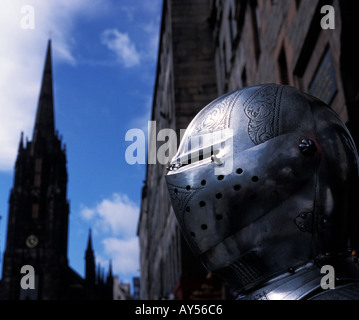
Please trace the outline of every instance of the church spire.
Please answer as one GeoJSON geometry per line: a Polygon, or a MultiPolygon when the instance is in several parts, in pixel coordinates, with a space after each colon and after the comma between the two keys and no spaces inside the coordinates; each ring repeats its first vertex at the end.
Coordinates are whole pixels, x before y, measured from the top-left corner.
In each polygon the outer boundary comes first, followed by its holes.
{"type": "Polygon", "coordinates": [[[113,282],[112,266],[112,262],[113,261],[109,260],[109,269],[106,281],[107,285],[111,288],[112,288],[113,282]]]}
{"type": "Polygon", "coordinates": [[[109,272],[108,277],[112,278],[113,274],[112,276],[112,262],[113,261],[109,260],[109,272]]]}
{"type": "Polygon", "coordinates": [[[93,250],[92,245],[92,238],[91,229],[89,229],[88,243],[85,256],[85,278],[88,286],[94,286],[95,282],[96,271],[95,270],[95,259],[93,250]]]}
{"type": "Polygon", "coordinates": [[[21,152],[22,151],[24,147],[23,142],[23,132],[21,132],[21,135],[19,144],[18,151],[21,152]]]}
{"type": "Polygon", "coordinates": [[[87,250],[85,251],[93,251],[92,244],[92,235],[91,228],[89,230],[88,241],[87,250]]]}
{"type": "Polygon", "coordinates": [[[33,144],[37,144],[35,143],[42,139],[46,141],[51,140],[55,134],[54,115],[53,92],[52,70],[51,51],[51,40],[49,40],[48,43],[45,63],[43,72],[41,88],[38,104],[35,125],[33,133],[33,144]]]}

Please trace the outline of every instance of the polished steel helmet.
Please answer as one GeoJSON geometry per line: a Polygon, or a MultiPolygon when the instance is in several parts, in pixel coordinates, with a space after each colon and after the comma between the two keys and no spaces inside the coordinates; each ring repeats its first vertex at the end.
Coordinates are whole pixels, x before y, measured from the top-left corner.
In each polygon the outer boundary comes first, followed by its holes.
{"type": "Polygon", "coordinates": [[[166,180],[173,208],[184,236],[191,248],[208,270],[224,279],[235,288],[248,288],[321,257],[345,254],[358,247],[358,172],[357,151],[349,131],[334,111],[321,101],[290,86],[267,84],[237,90],[218,98],[201,110],[189,125],[182,139],[177,153],[169,164],[166,180]]]}

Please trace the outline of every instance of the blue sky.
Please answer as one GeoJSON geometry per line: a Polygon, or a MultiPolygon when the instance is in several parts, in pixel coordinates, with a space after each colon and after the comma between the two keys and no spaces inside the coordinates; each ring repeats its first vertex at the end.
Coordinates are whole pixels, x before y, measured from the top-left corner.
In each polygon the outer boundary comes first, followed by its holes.
{"type": "Polygon", "coordinates": [[[80,274],[84,276],[84,255],[87,243],[88,231],[91,226],[96,260],[108,271],[108,260],[112,259],[113,271],[123,282],[131,282],[133,276],[139,276],[139,251],[136,233],[139,212],[141,189],[145,175],[145,165],[130,165],[125,162],[125,150],[132,143],[125,141],[126,132],[133,128],[146,128],[150,115],[155,77],[162,0],[156,0],[23,0],[1,0],[0,5],[0,206],[0,247],[1,261],[5,249],[9,194],[13,181],[13,170],[21,131],[31,140],[48,38],[52,39],[55,118],[55,125],[67,147],[68,173],[68,198],[70,202],[69,241],[68,257],[70,266],[80,274]],[[27,4],[33,8],[34,25],[29,25],[29,11],[21,11],[27,4]]]}

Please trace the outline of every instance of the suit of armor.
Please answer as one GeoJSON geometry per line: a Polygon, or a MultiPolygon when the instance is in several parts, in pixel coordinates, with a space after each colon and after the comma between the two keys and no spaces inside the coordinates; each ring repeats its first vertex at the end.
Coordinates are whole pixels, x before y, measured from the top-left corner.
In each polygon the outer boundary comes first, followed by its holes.
{"type": "Polygon", "coordinates": [[[359,238],[359,215],[357,198],[359,194],[358,156],[354,142],[347,128],[334,111],[321,101],[290,86],[268,84],[245,88],[229,93],[216,99],[200,111],[188,127],[177,152],[169,165],[166,180],[173,208],[184,236],[193,251],[209,271],[223,279],[240,293],[238,299],[328,299],[359,298],[359,273],[358,264],[351,254],[353,250],[358,250],[359,238]],[[335,273],[335,289],[322,289],[321,280],[325,275],[320,272],[323,265],[333,266],[335,273]]]}

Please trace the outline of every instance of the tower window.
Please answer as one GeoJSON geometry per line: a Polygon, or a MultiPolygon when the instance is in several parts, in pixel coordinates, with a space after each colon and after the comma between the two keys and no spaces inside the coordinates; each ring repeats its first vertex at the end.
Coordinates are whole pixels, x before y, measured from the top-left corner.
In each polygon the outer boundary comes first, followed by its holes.
{"type": "Polygon", "coordinates": [[[42,158],[36,158],[35,161],[35,172],[41,172],[42,158]]]}
{"type": "Polygon", "coordinates": [[[42,176],[38,173],[35,173],[34,182],[34,186],[36,187],[40,187],[41,177],[42,176]]]}
{"type": "Polygon", "coordinates": [[[42,162],[42,158],[36,158],[35,161],[35,169],[34,182],[34,186],[36,187],[40,187],[41,181],[41,176],[42,162]]]}
{"type": "Polygon", "coordinates": [[[35,204],[32,204],[32,219],[38,219],[39,217],[39,205],[37,203],[33,203],[35,204]]]}

